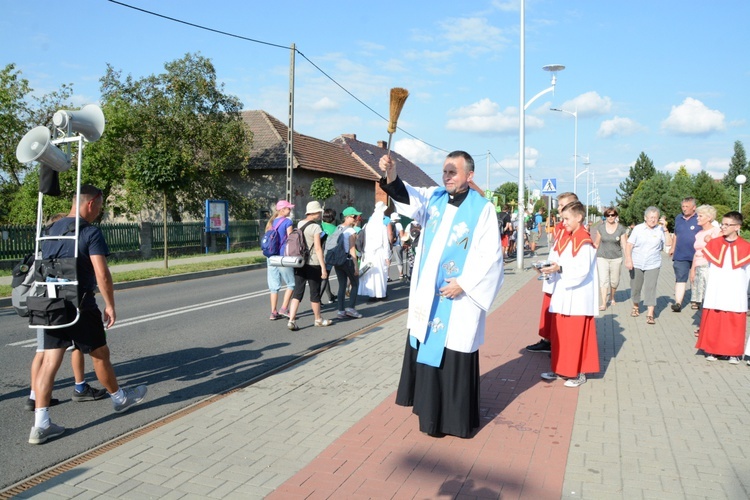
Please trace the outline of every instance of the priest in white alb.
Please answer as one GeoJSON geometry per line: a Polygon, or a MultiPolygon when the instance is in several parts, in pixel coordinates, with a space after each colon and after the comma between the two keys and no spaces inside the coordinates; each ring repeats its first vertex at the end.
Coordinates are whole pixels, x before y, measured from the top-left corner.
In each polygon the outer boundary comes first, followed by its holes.
{"type": "Polygon", "coordinates": [[[392,199],[398,213],[414,220],[423,227],[411,279],[407,324],[408,334],[396,404],[413,407],[413,411],[419,418],[420,431],[433,436],[450,435],[469,438],[479,426],[479,349],[484,340],[486,315],[503,282],[503,254],[494,206],[471,187],[474,173],[474,162],[470,154],[454,150],[444,161],[442,176],[444,187],[422,188],[413,187],[399,179],[395,163],[387,155],[381,158],[379,165],[386,175],[379,184],[392,199]]]}

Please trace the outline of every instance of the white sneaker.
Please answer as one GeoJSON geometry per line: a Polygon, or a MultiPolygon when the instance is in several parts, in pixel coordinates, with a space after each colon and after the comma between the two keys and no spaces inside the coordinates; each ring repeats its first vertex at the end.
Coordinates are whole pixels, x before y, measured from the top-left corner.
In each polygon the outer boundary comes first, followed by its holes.
{"type": "Polygon", "coordinates": [[[363,316],[353,308],[346,308],[345,311],[346,316],[354,318],[362,318],[363,316]]]}
{"type": "Polygon", "coordinates": [[[49,428],[32,427],[28,442],[31,444],[43,444],[49,439],[62,435],[65,431],[65,428],[50,422],[49,428]]]}
{"type": "Polygon", "coordinates": [[[124,389],[125,395],[125,400],[119,404],[113,403],[114,411],[119,413],[126,411],[133,406],[141,403],[145,397],[147,392],[147,386],[141,385],[133,389],[124,389]]]}
{"type": "Polygon", "coordinates": [[[740,363],[740,361],[738,357],[734,356],[730,356],[728,360],[729,364],[731,364],[736,365],[740,363]]]}
{"type": "Polygon", "coordinates": [[[708,361],[716,361],[717,359],[717,357],[711,354],[709,354],[705,356],[705,359],[708,361]]]}
{"type": "Polygon", "coordinates": [[[577,387],[583,384],[587,381],[586,376],[586,375],[582,373],[577,376],[578,377],[572,378],[570,378],[563,384],[567,387],[577,387]]]}
{"type": "Polygon", "coordinates": [[[558,377],[557,373],[551,372],[544,372],[541,374],[541,378],[545,380],[552,381],[557,379],[558,377]]]}

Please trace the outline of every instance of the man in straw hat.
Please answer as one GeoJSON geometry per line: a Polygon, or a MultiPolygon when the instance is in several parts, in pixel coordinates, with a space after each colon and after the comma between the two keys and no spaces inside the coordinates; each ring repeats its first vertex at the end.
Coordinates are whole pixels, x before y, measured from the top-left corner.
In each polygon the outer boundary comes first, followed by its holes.
{"type": "Polygon", "coordinates": [[[381,158],[379,166],[387,176],[381,180],[381,187],[394,201],[397,212],[418,222],[423,228],[411,280],[407,326],[409,331],[396,403],[403,406],[413,406],[413,412],[419,416],[420,431],[435,436],[446,434],[469,438],[479,425],[479,347],[483,343],[486,314],[503,282],[502,248],[493,205],[473,188],[474,162],[468,152],[454,151],[447,156],[443,168],[443,188],[414,188],[397,177],[396,164],[387,155],[381,158]]]}

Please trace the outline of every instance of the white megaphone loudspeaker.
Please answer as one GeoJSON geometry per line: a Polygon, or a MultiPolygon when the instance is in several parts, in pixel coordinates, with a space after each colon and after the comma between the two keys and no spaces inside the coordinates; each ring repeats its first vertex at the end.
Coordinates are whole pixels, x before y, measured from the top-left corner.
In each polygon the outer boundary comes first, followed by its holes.
{"type": "Polygon", "coordinates": [[[42,126],[38,126],[27,133],[18,144],[16,154],[18,161],[25,164],[34,161],[41,163],[58,172],[63,172],[69,169],[71,165],[69,157],[51,142],[50,130],[46,127],[42,126]]]}
{"type": "Polygon", "coordinates": [[[103,113],[99,107],[93,104],[85,105],[81,110],[61,110],[56,112],[53,117],[53,124],[59,129],[67,129],[69,125],[72,130],[79,133],[89,142],[96,142],[101,136],[105,127],[105,118],[103,113]]]}

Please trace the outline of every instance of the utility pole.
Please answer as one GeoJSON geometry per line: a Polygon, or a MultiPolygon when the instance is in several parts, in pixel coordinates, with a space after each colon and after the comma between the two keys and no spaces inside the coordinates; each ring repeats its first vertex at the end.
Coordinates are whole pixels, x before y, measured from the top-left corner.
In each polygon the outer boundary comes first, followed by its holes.
{"type": "Polygon", "coordinates": [[[293,194],[293,177],[294,133],[294,98],[295,76],[295,61],[296,45],[292,42],[290,55],[289,96],[288,125],[287,151],[286,186],[286,200],[294,205],[293,194]]]}

